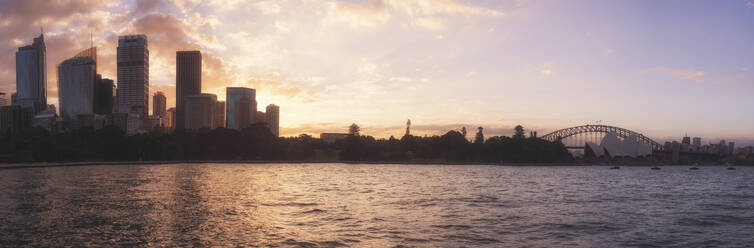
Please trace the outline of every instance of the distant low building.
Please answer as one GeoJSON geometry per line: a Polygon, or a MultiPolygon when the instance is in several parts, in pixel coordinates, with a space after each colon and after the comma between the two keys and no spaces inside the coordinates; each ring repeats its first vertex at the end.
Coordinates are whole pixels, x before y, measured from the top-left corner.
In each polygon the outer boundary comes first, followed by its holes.
{"type": "Polygon", "coordinates": [[[30,126],[32,118],[32,109],[28,108],[23,108],[19,105],[12,105],[10,106],[4,106],[0,107],[0,136],[3,136],[7,134],[11,134],[20,132],[21,130],[30,126]]]}
{"type": "Polygon", "coordinates": [[[2,92],[0,92],[0,107],[10,105],[9,100],[7,97],[6,93],[2,92]]]}
{"type": "Polygon", "coordinates": [[[347,138],[350,135],[347,133],[321,133],[320,135],[320,139],[329,144],[335,143],[336,141],[347,138]]]}

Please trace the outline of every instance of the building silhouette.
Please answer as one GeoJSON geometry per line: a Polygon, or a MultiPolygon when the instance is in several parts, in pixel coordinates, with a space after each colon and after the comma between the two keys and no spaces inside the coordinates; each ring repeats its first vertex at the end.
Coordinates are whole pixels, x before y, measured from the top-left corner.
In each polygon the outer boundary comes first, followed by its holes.
{"type": "Polygon", "coordinates": [[[12,105],[0,107],[0,136],[4,136],[7,134],[12,134],[20,132],[24,128],[30,126],[32,118],[31,111],[24,109],[19,105],[12,105]]]}
{"type": "Polygon", "coordinates": [[[165,119],[167,113],[167,109],[166,104],[167,99],[164,93],[159,91],[153,95],[153,116],[158,117],[163,120],[165,119]]]}
{"type": "Polygon", "coordinates": [[[97,80],[96,67],[95,61],[89,57],[75,57],[67,60],[58,65],[58,80],[59,106],[60,114],[64,121],[68,123],[79,122],[79,118],[85,118],[94,114],[94,108],[95,84],[97,80]]]}
{"type": "Polygon", "coordinates": [[[272,104],[271,104],[266,107],[266,114],[265,112],[266,122],[268,127],[271,133],[277,137],[278,135],[279,137],[279,106],[272,104]]]}
{"type": "Polygon", "coordinates": [[[17,101],[22,108],[30,109],[33,115],[46,109],[47,107],[46,82],[46,49],[43,34],[40,34],[40,36],[33,39],[33,44],[20,47],[16,53],[16,79],[17,101]]]}
{"type": "Polygon", "coordinates": [[[185,97],[185,106],[186,110],[185,129],[190,130],[197,130],[203,128],[207,128],[211,129],[215,127],[214,121],[215,117],[214,112],[216,108],[217,97],[213,94],[205,94],[194,95],[185,97]]]}
{"type": "Polygon", "coordinates": [[[186,97],[201,94],[202,61],[201,51],[176,51],[176,115],[175,128],[181,130],[185,128],[186,118],[186,97]]]}
{"type": "Polygon", "coordinates": [[[239,130],[245,128],[254,123],[257,110],[256,101],[256,89],[240,87],[226,87],[226,128],[239,130]]]}
{"type": "Polygon", "coordinates": [[[117,51],[117,98],[118,112],[123,113],[134,113],[144,117],[148,116],[149,96],[149,55],[148,44],[146,35],[135,35],[119,36],[117,51]]]}
{"type": "Polygon", "coordinates": [[[213,128],[216,128],[225,127],[225,102],[223,101],[217,101],[215,104],[214,114],[214,118],[213,122],[214,126],[213,128]]]}
{"type": "Polygon", "coordinates": [[[175,108],[171,108],[167,110],[165,124],[166,131],[170,132],[174,130],[175,128],[176,109],[175,108]]]}
{"type": "Polygon", "coordinates": [[[3,92],[0,92],[0,107],[10,105],[9,99],[7,98],[7,94],[3,92]]]}
{"type": "Polygon", "coordinates": [[[110,79],[98,77],[98,79],[95,85],[94,102],[94,113],[100,115],[108,115],[112,114],[115,103],[115,90],[116,92],[114,81],[110,79]]]}
{"type": "Polygon", "coordinates": [[[262,123],[266,124],[266,113],[261,111],[257,111],[255,116],[255,120],[259,120],[255,123],[262,123]]]}

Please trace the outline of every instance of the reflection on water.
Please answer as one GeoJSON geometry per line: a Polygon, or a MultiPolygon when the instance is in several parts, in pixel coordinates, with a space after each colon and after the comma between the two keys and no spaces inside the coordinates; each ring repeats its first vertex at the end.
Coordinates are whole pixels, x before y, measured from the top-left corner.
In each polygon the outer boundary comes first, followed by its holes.
{"type": "Polygon", "coordinates": [[[621,246],[748,246],[754,242],[751,232],[754,224],[754,167],[730,171],[715,167],[703,167],[696,172],[678,166],[654,172],[647,167],[624,167],[620,170],[610,170],[605,167],[518,167],[496,166],[295,164],[175,164],[171,165],[93,166],[0,170],[0,246],[196,246],[219,245],[319,247],[350,246],[376,247],[409,246],[548,246],[610,247],[621,246]]]}

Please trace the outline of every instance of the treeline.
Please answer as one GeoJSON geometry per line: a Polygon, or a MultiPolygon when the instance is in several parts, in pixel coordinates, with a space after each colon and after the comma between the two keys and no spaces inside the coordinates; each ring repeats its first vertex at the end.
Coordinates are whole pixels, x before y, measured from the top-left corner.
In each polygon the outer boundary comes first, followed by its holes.
{"type": "Polygon", "coordinates": [[[220,128],[212,130],[207,129],[194,132],[177,131],[172,133],[155,132],[128,136],[117,127],[111,126],[98,130],[86,129],[65,133],[51,133],[39,128],[31,128],[12,135],[4,135],[0,140],[0,162],[14,162],[132,161],[236,160],[343,161],[395,161],[418,162],[479,162],[490,163],[513,162],[571,162],[573,158],[562,143],[546,141],[535,137],[524,137],[522,128],[512,137],[493,137],[486,139],[478,137],[471,143],[460,131],[450,131],[441,136],[422,137],[407,135],[401,138],[377,139],[370,136],[351,135],[330,145],[309,135],[279,138],[270,133],[265,125],[257,125],[241,130],[220,128]]]}

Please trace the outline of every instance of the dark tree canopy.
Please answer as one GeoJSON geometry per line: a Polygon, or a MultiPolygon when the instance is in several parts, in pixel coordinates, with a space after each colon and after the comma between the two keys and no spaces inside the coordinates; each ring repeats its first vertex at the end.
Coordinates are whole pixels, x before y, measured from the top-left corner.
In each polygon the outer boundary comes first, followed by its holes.
{"type": "Polygon", "coordinates": [[[377,139],[355,133],[330,145],[321,140],[305,134],[295,137],[275,137],[265,125],[253,125],[241,130],[220,128],[212,130],[206,129],[193,132],[179,131],[168,133],[155,132],[128,136],[117,127],[111,126],[99,130],[85,129],[67,133],[51,133],[39,128],[29,128],[17,134],[9,134],[0,136],[0,162],[60,162],[83,161],[235,161],[241,160],[320,161],[388,161],[457,163],[546,162],[571,162],[573,158],[562,143],[546,141],[535,137],[525,138],[513,138],[497,136],[485,140],[480,127],[473,143],[469,142],[462,131],[450,131],[441,136],[424,137],[405,135],[400,139],[377,139]]]}

